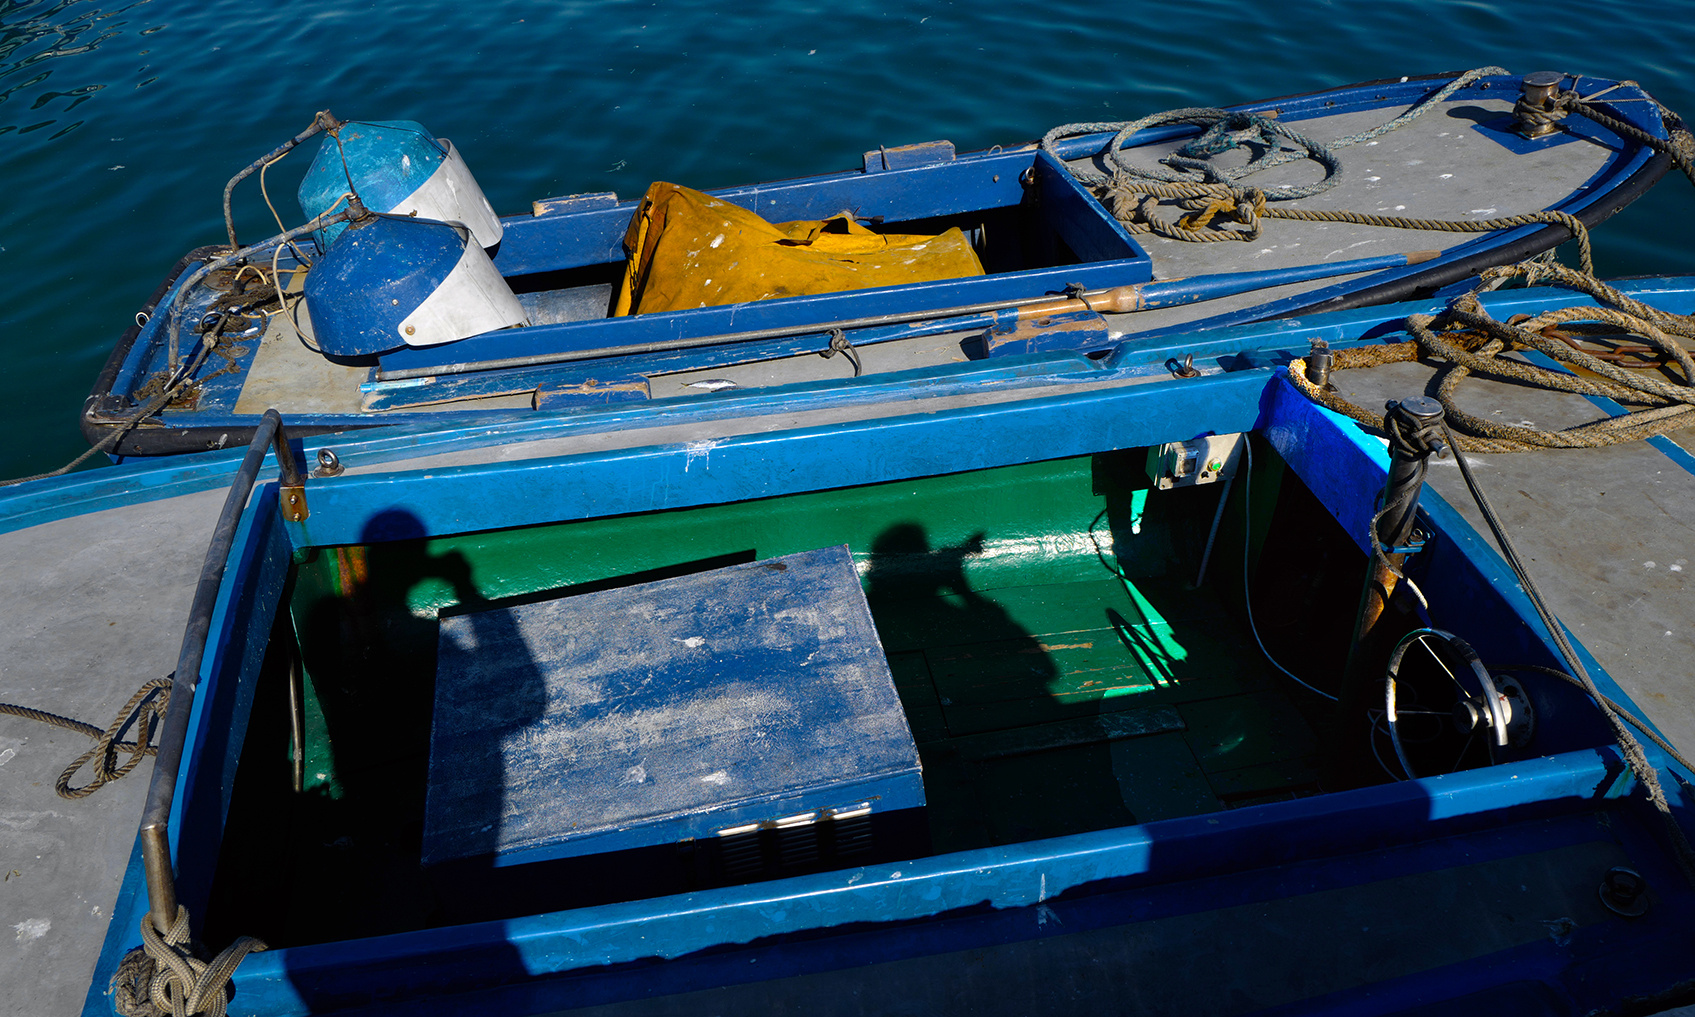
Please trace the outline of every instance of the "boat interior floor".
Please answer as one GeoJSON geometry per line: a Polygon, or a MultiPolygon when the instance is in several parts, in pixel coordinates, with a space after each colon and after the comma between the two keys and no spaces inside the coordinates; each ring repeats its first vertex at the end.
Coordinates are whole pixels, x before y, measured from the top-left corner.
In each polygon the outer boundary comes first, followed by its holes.
{"type": "MultiPolygon", "coordinates": [[[[1685,752],[1695,750],[1695,706],[1688,689],[1695,647],[1695,469],[1695,429],[1684,429],[1659,438],[1604,447],[1467,455],[1475,476],[1530,568],[1551,609],[1640,707],[1665,737],[1685,752]]],[[[1460,384],[1456,401],[1462,410],[1484,419],[1546,430],[1565,428],[1609,415],[1584,397],[1471,376],[1460,384]]],[[[1336,372],[1330,376],[1340,395],[1359,406],[1377,408],[1389,400],[1436,394],[1435,370],[1418,362],[1336,372]]],[[[1431,459],[1426,482],[1457,508],[1492,547],[1487,527],[1453,459],[1431,459]]]]}
{"type": "MultiPolygon", "coordinates": [[[[322,549],[300,566],[255,702],[207,920],[210,939],[239,926],[277,946],[313,942],[326,928],[357,937],[471,918],[420,856],[439,613],[583,593],[845,543],[851,550],[923,766],[929,850],[951,852],[1195,814],[1316,793],[1324,703],[1271,673],[1242,618],[1244,483],[1150,491],[1143,449],[1063,460],[750,502],[442,538],[322,549]],[[285,679],[298,634],[307,706],[304,792],[291,790],[285,679]],[[1204,583],[1195,585],[1214,510],[1229,495],[1204,583]]],[[[1261,635],[1303,664],[1339,668],[1309,647],[1344,648],[1364,558],[1268,449],[1255,479],[1257,559],[1276,588],[1256,589],[1261,635]],[[1301,542],[1265,539],[1265,532],[1309,533],[1301,542]]],[[[723,873],[688,871],[651,853],[565,867],[556,892],[529,880],[516,912],[552,909],[655,896],[724,883],[723,873]]],[[[785,860],[759,878],[811,870],[785,860]]]]}

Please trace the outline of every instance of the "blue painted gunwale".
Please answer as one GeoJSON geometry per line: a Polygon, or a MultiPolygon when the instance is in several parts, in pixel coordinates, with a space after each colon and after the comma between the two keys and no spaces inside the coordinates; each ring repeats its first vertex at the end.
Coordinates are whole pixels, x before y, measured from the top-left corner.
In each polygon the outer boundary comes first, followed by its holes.
{"type": "MultiPolygon", "coordinates": [[[[385,359],[385,367],[431,366],[564,349],[579,349],[760,327],[786,318],[793,306],[795,322],[826,320],[854,313],[883,313],[899,308],[880,290],[679,312],[678,325],[670,315],[573,323],[491,334],[432,349],[402,351],[385,359]],[[612,339],[570,339],[581,329],[657,329],[652,335],[630,331],[612,339]]],[[[503,219],[506,236],[496,263],[511,276],[622,259],[617,240],[635,204],[605,194],[538,202],[538,215],[503,219]]],[[[803,215],[828,215],[868,187],[899,190],[888,181],[901,177],[907,190],[924,190],[926,175],[979,171],[1002,179],[978,186],[990,191],[1014,185],[1007,174],[988,173],[987,167],[1010,158],[1049,168],[1032,146],[964,155],[954,162],[878,172],[853,171],[713,192],[734,200],[757,201],[782,193],[777,209],[803,215]]],[[[1392,299],[1395,287],[1445,265],[1458,264],[1492,249],[1526,243],[1544,227],[1531,226],[1462,242],[1431,263],[1380,271],[1279,301],[1189,323],[1135,333],[1113,334],[1086,347],[1097,352],[1123,340],[1146,343],[1196,329],[1216,328],[1346,304],[1366,290],[1385,294],[1375,299],[1392,299]]],[[[1284,120],[1410,104],[1445,80],[1438,77],[1365,84],[1318,94],[1245,104],[1233,108],[1258,112],[1276,111],[1284,120]]],[[[199,410],[166,414],[172,429],[190,429],[193,435],[153,445],[150,451],[177,451],[218,445],[220,429],[230,428],[229,441],[239,443],[255,418],[231,412],[252,353],[236,359],[237,372],[210,380],[199,410]]],[[[290,415],[297,426],[314,431],[343,427],[422,422],[445,428],[470,420],[496,421],[525,415],[525,409],[444,413],[290,415]]],[[[1557,208],[1575,214],[1593,213],[1615,183],[1632,179],[1655,158],[1651,151],[1613,139],[1621,153],[1557,208]]],[[[1146,257],[1036,271],[1054,274],[1053,285],[1026,295],[1057,291],[1065,282],[1112,286],[1145,278],[1146,257]]],[[[125,394],[157,366],[165,342],[157,321],[150,321],[132,343],[108,391],[125,394]]],[[[1065,186],[1091,214],[1082,219],[1108,249],[1121,242],[1140,250],[1094,199],[1071,182],[1065,186]]],[[[918,306],[943,307],[968,301],[951,286],[1008,287],[1029,273],[1013,273],[957,283],[929,284],[943,289],[913,294],[918,306]]],[[[1659,118],[1640,115],[1648,106],[1633,85],[1606,96],[1619,104],[1612,111],[1663,138],[1659,118]]],[[[1498,97],[1516,78],[1487,78],[1456,94],[1457,99],[1498,97]]],[[[1062,141],[1057,153],[1065,159],[1087,155],[1107,140],[1101,135],[1062,141]]],[[[1192,128],[1169,127],[1140,132],[1130,144],[1148,144],[1192,133],[1192,128]]],[[[510,389],[517,379],[487,378],[489,392],[510,389]]],[[[1586,77],[1577,80],[1578,89],[1591,93],[1608,82],[1586,77]]],[[[975,298],[1001,299],[1000,290],[985,290],[975,298]]],[[[701,352],[703,368],[723,353],[701,352]]],[[[1586,123],[1584,131],[1599,138],[1606,133],[1586,123]]],[[[102,426],[85,414],[85,431],[102,426]]],[[[899,307],[907,307],[908,291],[898,291],[899,307]]],[[[689,369],[684,361],[669,361],[673,370],[689,369]]]]}
{"type": "MultiPolygon", "coordinates": [[[[333,448],[351,464],[387,464],[449,448],[461,450],[564,436],[784,412],[862,405],[888,406],[974,392],[1103,383],[1169,376],[1165,362],[1193,354],[1196,368],[1209,375],[1285,363],[1289,357],[1304,355],[1310,339],[1325,339],[1333,347],[1402,340],[1401,320],[1409,313],[1437,314],[1445,302],[1436,298],[1170,335],[1150,344],[1121,342],[1101,360],[1074,353],[1028,354],[996,363],[952,364],[893,375],[879,375],[549,412],[513,411],[510,415],[392,414],[387,427],[293,439],[296,454],[309,463],[316,448],[333,448]]],[[[0,533],[105,509],[226,486],[245,450],[229,449],[158,459],[132,456],[114,469],[88,470],[7,489],[0,501],[0,533]]],[[[1485,293],[1480,300],[1497,318],[1559,306],[1594,306],[1592,298],[1561,289],[1538,287],[1485,293]]],[[[1655,277],[1612,282],[1619,291],[1673,313],[1695,313],[1695,277],[1655,277]]],[[[1664,438],[1650,441],[1684,470],[1695,473],[1695,458],[1664,438]]],[[[335,426],[336,418],[319,414],[293,414],[287,423],[308,428],[335,426]]],[[[239,427],[242,418],[217,418],[218,426],[239,427]]],[[[1591,400],[1613,414],[1622,409],[1608,400],[1591,400]]]]}
{"type": "MultiPolygon", "coordinates": [[[[385,998],[402,985],[430,994],[472,982],[489,951],[517,950],[527,978],[576,971],[567,984],[527,983],[505,999],[521,1011],[583,1000],[583,991],[622,999],[656,978],[650,967],[618,968],[651,957],[690,957],[698,979],[749,979],[743,953],[705,954],[701,951],[805,931],[861,922],[901,943],[900,922],[1073,905],[1095,893],[1131,887],[1148,894],[1187,880],[1184,912],[1219,906],[1228,893],[1273,894],[1281,876],[1258,865],[1292,865],[1395,844],[1419,846],[1443,857],[1504,824],[1570,814],[1602,814],[1632,829],[1642,821],[1630,778],[1603,735],[1587,744],[1501,767],[1160,823],[665,899],[254,955],[236,973],[238,1012],[305,1013],[304,984],[318,1001],[385,998]],[[1219,889],[1228,874],[1239,874],[1251,888],[1219,889]],[[1047,900],[1069,889],[1071,903],[1047,900]]],[[[277,524],[274,484],[259,491],[249,506],[237,544],[239,559],[226,578],[213,631],[239,643],[236,625],[267,626],[278,596],[273,577],[287,550],[357,541],[370,516],[403,506],[433,535],[766,496],[1144,445],[1210,431],[1259,429],[1342,520],[1362,519],[1385,474],[1382,447],[1347,421],[1304,400],[1263,367],[1189,382],[1077,393],[1023,403],[900,417],[863,424],[541,460],[349,477],[308,487],[313,516],[305,525],[277,524]]],[[[173,826],[183,861],[213,851],[239,738],[214,738],[210,727],[241,724],[247,655],[221,654],[208,660],[191,728],[192,744],[223,759],[195,759],[179,785],[173,826]]],[[[1428,490],[1423,509],[1440,535],[1427,559],[1427,588],[1462,589],[1471,617],[1481,608],[1517,622],[1508,635],[1475,634],[1480,653],[1552,651],[1503,565],[1435,493],[1428,490]]],[[[133,945],[145,902],[133,864],[102,956],[110,960],[133,945]]],[[[1665,897],[1656,923],[1684,910],[1691,899],[1649,837],[1633,855],[1665,897]]],[[[86,1012],[103,1014],[106,965],[103,960],[86,1012]]],[[[408,1012],[465,1003],[411,999],[394,1004],[408,1012]]],[[[1597,667],[1597,682],[1607,694],[1629,705],[1621,689],[1597,667]]],[[[185,873],[191,902],[211,872],[185,873]]],[[[1688,809],[1681,784],[1667,782],[1681,812],[1688,809]]],[[[1651,922],[1634,928],[1674,933],[1651,922]]],[[[1669,765],[1650,745],[1655,766],[1669,765]]]]}

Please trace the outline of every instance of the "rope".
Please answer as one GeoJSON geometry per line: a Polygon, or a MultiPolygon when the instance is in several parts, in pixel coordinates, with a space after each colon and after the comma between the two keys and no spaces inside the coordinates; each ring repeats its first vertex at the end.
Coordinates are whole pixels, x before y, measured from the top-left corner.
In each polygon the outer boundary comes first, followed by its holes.
{"type": "Polygon", "coordinates": [[[36,721],[78,733],[95,740],[96,744],[67,767],[57,780],[55,788],[60,797],[73,800],[87,797],[103,785],[122,778],[134,769],[144,757],[156,754],[157,746],[150,744],[152,736],[162,723],[173,681],[168,677],[146,682],[134,693],[104,732],[90,724],[45,711],[8,703],[0,703],[0,713],[36,721]],[[94,765],[93,778],[86,784],[75,788],[70,784],[77,773],[92,761],[94,765]],[[136,730],[135,741],[120,741],[118,735],[133,724],[136,730]],[[129,752],[129,757],[122,765],[116,761],[119,751],[129,752]]]}
{"type": "MultiPolygon", "coordinates": [[[[1607,115],[1582,97],[1571,91],[1563,91],[1554,98],[1555,109],[1576,111],[1590,120],[1620,136],[1629,138],[1667,156],[1691,183],[1695,185],[1695,138],[1679,116],[1651,97],[1670,138],[1660,139],[1630,124],[1607,115]]],[[[1620,82],[1640,88],[1636,82],[1620,82]]]]}
{"type": "MultiPolygon", "coordinates": [[[[1695,424],[1695,359],[1676,337],[1695,338],[1695,319],[1671,314],[1650,307],[1585,274],[1554,263],[1526,263],[1482,272],[1484,287],[1506,278],[1521,277],[1530,285],[1551,282],[1587,292],[1607,307],[1559,309],[1506,324],[1490,318],[1473,292],[1457,297],[1440,317],[1409,315],[1405,324],[1413,342],[1334,351],[1332,371],[1428,358],[1438,362],[1437,397],[1451,426],[1460,431],[1460,448],[1471,452],[1499,453],[1551,448],[1595,448],[1644,439],[1695,424]],[[1473,373],[1550,390],[1607,399],[1647,407],[1554,431],[1505,424],[1473,415],[1458,407],[1455,394],[1461,381],[1473,373]],[[1621,332],[1644,338],[1641,349],[1656,351],[1682,375],[1671,379],[1626,367],[1583,349],[1558,327],[1574,321],[1600,323],[1614,336],[1621,332]],[[1505,355],[1520,350],[1534,350],[1588,374],[1544,368],[1505,355]]],[[[1304,360],[1291,362],[1287,376],[1307,397],[1372,429],[1385,431],[1385,418],[1307,380],[1304,360]]]]}
{"type": "Polygon", "coordinates": [[[210,351],[210,347],[203,343],[194,360],[172,380],[168,379],[164,386],[134,413],[122,420],[88,450],[57,469],[24,477],[0,480],[0,488],[59,476],[69,473],[95,455],[110,451],[126,435],[144,420],[163,409],[189,381],[210,351]]]}
{"type": "MultiPolygon", "coordinates": [[[[1121,175],[1151,183],[1222,183],[1298,159],[1311,158],[1325,166],[1326,178],[1315,184],[1272,189],[1266,193],[1274,200],[1312,196],[1338,184],[1343,170],[1333,151],[1369,141],[1413,121],[1458,90],[1485,76],[1509,74],[1504,68],[1490,66],[1467,71],[1397,117],[1378,126],[1322,145],[1263,115],[1202,107],[1183,108],[1127,122],[1081,122],[1053,128],[1043,138],[1039,146],[1057,157],[1053,147],[1059,139],[1113,131],[1115,135],[1097,155],[1105,158],[1121,175]],[[1203,134],[1161,161],[1172,171],[1133,166],[1121,156],[1125,142],[1141,129],[1183,123],[1203,127],[1203,134]],[[1218,154],[1256,141],[1267,150],[1239,169],[1222,171],[1201,162],[1201,156],[1218,154]],[[1302,151],[1280,150],[1275,141],[1279,136],[1300,146],[1302,151]]],[[[1108,175],[1085,163],[1070,167],[1074,175],[1087,185],[1107,184],[1108,175]]]]}
{"type": "Polygon", "coordinates": [[[185,1017],[195,1014],[226,1017],[228,982],[246,954],[266,950],[266,944],[254,937],[240,936],[209,963],[200,959],[190,950],[189,911],[180,904],[170,929],[161,935],[148,915],[143,916],[140,924],[143,946],[128,953],[111,980],[114,1009],[124,1017],[185,1017]]]}
{"type": "MultiPolygon", "coordinates": [[[[1336,351],[1331,371],[1417,359],[1420,353],[1443,358],[1437,394],[1450,421],[1474,433],[1457,435],[1443,428],[1467,486],[1501,550],[1569,668],[1571,678],[1596,701],[1628,765],[1665,825],[1683,876],[1695,887],[1695,848],[1672,815],[1659,778],[1627,724],[1643,726],[1600,693],[1545,601],[1475,477],[1463,452],[1507,452],[1540,448],[1597,447],[1644,438],[1695,421],[1695,361],[1672,335],[1695,337],[1695,319],[1664,313],[1632,299],[1596,279],[1553,263],[1533,262],[1484,271],[1483,288],[1517,275],[1533,285],[1547,279],[1588,293],[1611,308],[1564,308],[1510,323],[1497,322],[1486,313],[1473,291],[1456,298],[1440,318],[1412,314],[1405,320],[1414,342],[1336,351]],[[1654,404],[1652,408],[1552,432],[1498,424],[1464,413],[1453,403],[1457,381],[1475,371],[1556,390],[1654,404]],[[1586,352],[1568,340],[1548,337],[1544,331],[1573,320],[1602,322],[1635,332],[1677,364],[1683,375],[1676,383],[1636,374],[1586,352]],[[1595,373],[1598,379],[1546,369],[1500,356],[1516,349],[1534,349],[1595,373]],[[1457,324],[1465,331],[1442,331],[1457,324]]],[[[1312,399],[1391,435],[1390,441],[1427,440],[1428,436],[1399,434],[1396,424],[1323,390],[1305,377],[1305,364],[1297,358],[1290,365],[1288,378],[1312,399]]]]}

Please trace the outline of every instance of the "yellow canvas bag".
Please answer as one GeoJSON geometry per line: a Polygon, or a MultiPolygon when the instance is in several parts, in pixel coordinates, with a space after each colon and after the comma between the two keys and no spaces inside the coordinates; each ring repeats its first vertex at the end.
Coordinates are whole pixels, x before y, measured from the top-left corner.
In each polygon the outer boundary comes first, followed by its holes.
{"type": "Polygon", "coordinates": [[[771,224],[745,208],[679,185],[657,181],[649,188],[627,230],[624,243],[630,257],[612,314],[619,316],[983,275],[982,265],[961,230],[953,227],[938,236],[879,234],[863,226],[846,210],[825,220],[771,224]]]}

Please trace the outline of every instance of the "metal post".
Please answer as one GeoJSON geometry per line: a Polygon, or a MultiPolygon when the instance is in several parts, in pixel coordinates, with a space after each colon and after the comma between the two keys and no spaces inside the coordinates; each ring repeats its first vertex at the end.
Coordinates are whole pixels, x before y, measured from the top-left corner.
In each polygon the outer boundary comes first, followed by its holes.
{"type": "Polygon", "coordinates": [[[1384,424],[1390,438],[1391,461],[1380,510],[1375,521],[1376,539],[1386,553],[1372,556],[1358,607],[1350,649],[1339,692],[1331,749],[1332,765],[1327,785],[1334,790],[1367,784],[1370,726],[1366,719],[1366,704],[1373,695],[1386,658],[1386,636],[1380,622],[1399,581],[1396,573],[1408,555],[1395,549],[1407,546],[1414,533],[1417,507],[1430,454],[1447,455],[1442,435],[1443,407],[1435,399],[1420,397],[1388,405],[1384,424]]]}

